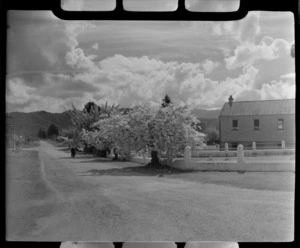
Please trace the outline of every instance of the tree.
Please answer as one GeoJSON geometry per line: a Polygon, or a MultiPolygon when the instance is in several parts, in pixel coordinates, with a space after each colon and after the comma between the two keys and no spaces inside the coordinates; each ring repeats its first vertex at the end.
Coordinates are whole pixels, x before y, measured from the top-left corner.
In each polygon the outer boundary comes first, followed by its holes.
{"type": "Polygon", "coordinates": [[[86,150],[93,150],[95,155],[98,152],[94,149],[109,149],[106,147],[104,148],[104,142],[108,147],[109,142],[101,138],[101,142],[95,135],[98,128],[94,124],[100,120],[104,119],[109,118],[118,112],[119,105],[111,104],[106,103],[99,106],[93,102],[89,102],[85,104],[83,110],[78,110],[73,104],[72,109],[66,111],[70,116],[75,128],[74,136],[77,138],[73,138],[74,144],[76,147],[80,141],[84,141],[86,145],[86,150]],[[92,141],[92,137],[96,139],[92,141]]]}
{"type": "Polygon", "coordinates": [[[57,136],[59,135],[59,131],[57,126],[53,124],[51,124],[48,129],[47,134],[48,137],[57,136]]]}
{"type": "Polygon", "coordinates": [[[41,129],[39,129],[38,134],[38,138],[42,139],[46,139],[47,137],[47,135],[45,131],[41,129]]]}
{"type": "Polygon", "coordinates": [[[218,130],[214,127],[208,127],[205,132],[206,132],[206,136],[207,144],[211,144],[216,143],[219,141],[219,130],[218,130]]]}
{"type": "Polygon", "coordinates": [[[94,126],[98,128],[93,132],[84,130],[83,135],[88,142],[94,144],[99,147],[105,147],[107,140],[116,147],[117,147],[130,157],[130,151],[142,151],[147,152],[151,151],[152,158],[151,163],[153,165],[159,165],[158,154],[166,153],[167,163],[169,164],[177,152],[183,152],[185,145],[195,146],[195,142],[193,138],[196,136],[196,130],[190,125],[193,123],[197,123],[197,119],[191,115],[190,110],[186,107],[177,106],[173,104],[163,108],[152,107],[145,105],[135,106],[129,113],[124,115],[120,114],[116,115],[109,119],[105,119],[99,120],[94,126]]]}
{"type": "Polygon", "coordinates": [[[97,104],[96,104],[93,102],[90,102],[86,103],[84,107],[84,112],[85,110],[88,114],[92,114],[90,113],[94,110],[95,112],[96,108],[99,112],[100,108],[97,104]]]}
{"type": "Polygon", "coordinates": [[[110,116],[114,114],[118,111],[119,105],[114,105],[116,104],[109,105],[108,102],[99,106],[93,102],[88,102],[82,111],[78,110],[73,104],[72,109],[68,110],[67,112],[70,116],[72,121],[76,128],[79,132],[83,129],[91,131],[96,129],[94,128],[96,127],[92,127],[92,125],[101,119],[109,118],[110,116]]]}
{"type": "Polygon", "coordinates": [[[164,98],[162,99],[163,103],[160,105],[164,108],[167,107],[171,104],[172,104],[170,97],[166,94],[164,98]]]}
{"type": "Polygon", "coordinates": [[[193,123],[191,124],[194,129],[199,132],[201,132],[204,128],[205,130],[205,126],[197,117],[197,123],[193,123]]]}
{"type": "Polygon", "coordinates": [[[69,139],[73,139],[74,134],[75,136],[76,129],[74,128],[64,128],[66,129],[62,129],[60,133],[60,135],[68,138],[69,139]]]}

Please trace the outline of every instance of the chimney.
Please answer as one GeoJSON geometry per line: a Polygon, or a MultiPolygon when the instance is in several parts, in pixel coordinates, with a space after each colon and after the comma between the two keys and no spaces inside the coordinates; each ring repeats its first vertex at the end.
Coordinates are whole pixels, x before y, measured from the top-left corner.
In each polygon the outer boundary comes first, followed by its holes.
{"type": "Polygon", "coordinates": [[[228,99],[229,106],[231,107],[234,99],[233,98],[231,94],[230,97],[228,99]]]}

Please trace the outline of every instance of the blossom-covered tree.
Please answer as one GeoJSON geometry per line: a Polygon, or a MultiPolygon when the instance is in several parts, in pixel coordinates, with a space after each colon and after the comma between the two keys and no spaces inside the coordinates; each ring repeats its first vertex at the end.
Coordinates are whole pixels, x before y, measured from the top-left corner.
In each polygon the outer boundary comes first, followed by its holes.
{"type": "Polygon", "coordinates": [[[96,128],[92,125],[101,119],[109,118],[115,113],[118,111],[119,105],[114,105],[116,104],[109,105],[108,102],[99,106],[93,102],[88,102],[85,106],[83,110],[79,110],[73,105],[71,110],[67,111],[70,116],[73,123],[76,126],[77,130],[81,131],[83,129],[91,131],[95,129],[96,128]]]}
{"type": "Polygon", "coordinates": [[[99,106],[93,102],[89,102],[84,106],[83,110],[78,110],[73,104],[72,109],[67,111],[70,116],[72,121],[76,128],[75,135],[76,139],[74,139],[75,146],[82,139],[86,144],[86,145],[95,147],[97,149],[103,149],[107,147],[109,142],[104,140],[104,138],[98,139],[100,138],[95,138],[97,133],[97,127],[93,126],[98,120],[109,118],[114,115],[118,111],[119,105],[112,104],[111,106],[108,102],[99,106]]]}
{"type": "MultiPolygon", "coordinates": [[[[131,151],[154,151],[166,154],[167,163],[171,162],[176,153],[182,152],[185,146],[188,145],[194,146],[195,144],[193,137],[195,137],[197,131],[192,127],[191,123],[196,123],[199,121],[190,113],[189,108],[171,104],[163,108],[157,107],[151,107],[147,105],[135,106],[128,114],[118,114],[108,119],[102,119],[93,125],[98,129],[93,132],[86,132],[84,137],[89,137],[90,142],[99,146],[105,146],[104,140],[109,140],[109,142],[129,156],[131,151]]],[[[160,163],[156,158],[152,158],[152,164],[160,163]]]]}

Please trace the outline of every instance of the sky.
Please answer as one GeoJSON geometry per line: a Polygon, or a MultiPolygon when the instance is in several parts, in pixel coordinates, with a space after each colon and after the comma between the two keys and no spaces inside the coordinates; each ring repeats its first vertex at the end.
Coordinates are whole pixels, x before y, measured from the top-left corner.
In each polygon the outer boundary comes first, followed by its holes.
{"type": "MultiPolygon", "coordinates": [[[[295,98],[295,60],[291,55],[291,47],[294,42],[294,21],[293,14],[288,12],[249,12],[244,19],[236,21],[117,21],[63,21],[54,16],[51,11],[8,11],[7,52],[6,111],[29,112],[43,110],[50,112],[62,112],[73,104],[82,110],[85,103],[92,101],[100,104],[106,101],[125,107],[146,103],[154,105],[160,104],[163,97],[168,94],[174,103],[190,105],[192,108],[215,109],[221,108],[231,94],[235,101],[281,99],[295,98]]],[[[78,0],[74,6],[68,1],[63,1],[64,7],[75,6],[76,10],[91,8],[91,2],[86,8],[86,2],[78,0]]],[[[189,1],[189,8],[199,9],[204,1],[189,1]]],[[[167,0],[159,2],[162,9],[171,7],[173,0],[167,0]]],[[[102,7],[108,9],[112,4],[105,0],[102,7]]],[[[214,6],[225,6],[218,0],[214,0],[214,6]]]]}

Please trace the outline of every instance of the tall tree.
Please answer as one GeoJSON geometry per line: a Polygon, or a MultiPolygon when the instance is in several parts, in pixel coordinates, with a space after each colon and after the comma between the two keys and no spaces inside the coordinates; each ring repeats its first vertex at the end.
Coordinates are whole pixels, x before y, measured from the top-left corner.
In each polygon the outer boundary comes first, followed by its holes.
{"type": "Polygon", "coordinates": [[[39,129],[38,133],[38,137],[41,139],[46,139],[47,137],[47,135],[45,131],[41,129],[39,129]]]}
{"type": "Polygon", "coordinates": [[[89,102],[85,104],[83,112],[84,111],[85,111],[89,114],[91,114],[92,111],[100,111],[100,107],[96,104],[93,102],[89,102]]]}
{"type": "Polygon", "coordinates": [[[172,104],[170,97],[166,94],[164,98],[161,100],[163,101],[161,105],[163,108],[167,107],[171,104],[172,104]]]}
{"type": "Polygon", "coordinates": [[[51,124],[48,129],[47,131],[47,135],[48,137],[57,136],[59,135],[59,130],[57,126],[53,124],[51,124]]]}

